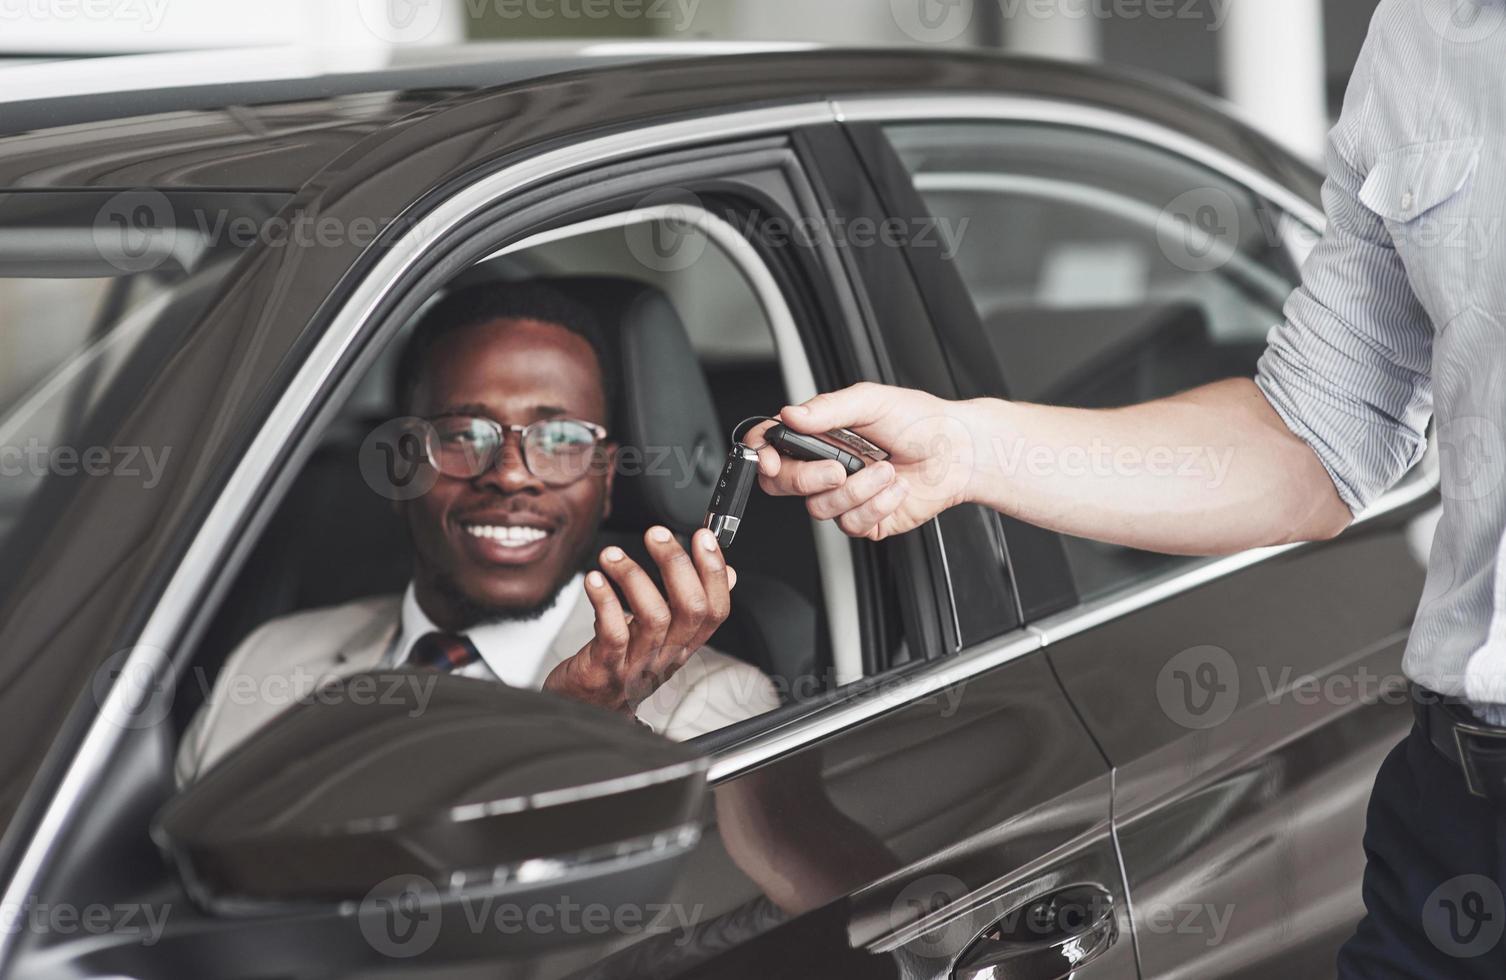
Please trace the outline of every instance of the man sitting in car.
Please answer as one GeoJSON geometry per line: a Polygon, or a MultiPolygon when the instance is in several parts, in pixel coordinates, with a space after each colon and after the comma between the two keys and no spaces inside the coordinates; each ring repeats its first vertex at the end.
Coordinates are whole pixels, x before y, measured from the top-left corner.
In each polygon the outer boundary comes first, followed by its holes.
{"type": "Polygon", "coordinates": [[[236,648],[185,737],[176,763],[179,783],[191,781],[269,720],[332,678],[369,670],[408,666],[538,688],[629,716],[675,740],[688,739],[771,709],[779,703],[771,681],[755,668],[703,646],[727,616],[735,578],[710,531],[697,531],[688,552],[664,526],[648,529],[643,542],[662,575],[663,594],[640,565],[617,546],[599,552],[599,569],[583,575],[599,526],[609,512],[617,447],[607,439],[610,399],[599,326],[589,310],[542,283],[469,286],[439,301],[419,322],[399,363],[398,394],[402,413],[418,418],[433,488],[397,505],[414,549],[413,579],[404,594],[289,615],[262,625],[236,648]]]}

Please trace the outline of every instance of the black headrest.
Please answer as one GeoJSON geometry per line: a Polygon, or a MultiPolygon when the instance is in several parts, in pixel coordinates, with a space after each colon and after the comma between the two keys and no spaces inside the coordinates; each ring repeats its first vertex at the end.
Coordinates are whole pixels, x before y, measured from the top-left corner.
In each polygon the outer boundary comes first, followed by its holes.
{"type": "Polygon", "coordinates": [[[679,315],[667,295],[652,285],[616,277],[553,277],[541,280],[589,307],[597,315],[609,346],[604,370],[617,372],[617,398],[613,410],[613,438],[622,446],[609,527],[641,531],[646,524],[661,523],[684,532],[701,525],[713,487],[724,463],[727,447],[709,387],[679,315]]]}

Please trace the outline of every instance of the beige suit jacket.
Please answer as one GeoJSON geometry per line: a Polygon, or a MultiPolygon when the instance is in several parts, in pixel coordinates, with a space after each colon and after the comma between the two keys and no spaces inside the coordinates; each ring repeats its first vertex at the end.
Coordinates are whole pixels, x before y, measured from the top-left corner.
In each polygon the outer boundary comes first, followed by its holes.
{"type": "MultiPolygon", "coordinates": [[[[331,680],[380,667],[400,627],[401,596],[361,600],[336,607],[297,613],[264,623],[233,651],[179,747],[175,769],[179,786],[192,781],[257,730],[331,680]]],[[[778,707],[779,699],[770,680],[755,667],[705,647],[637,710],[638,718],[674,741],[687,740],[778,707]]],[[[533,686],[540,688],[552,668],[579,651],[594,636],[594,611],[583,592],[541,665],[533,686]]]]}

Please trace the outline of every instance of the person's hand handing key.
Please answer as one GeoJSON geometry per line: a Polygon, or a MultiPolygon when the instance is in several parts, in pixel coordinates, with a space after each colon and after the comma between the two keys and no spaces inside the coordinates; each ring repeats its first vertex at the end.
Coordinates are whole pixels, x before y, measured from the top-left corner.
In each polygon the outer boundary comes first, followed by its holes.
{"type": "Polygon", "coordinates": [[[761,488],[772,496],[805,496],[807,509],[814,518],[834,520],[850,536],[879,540],[914,529],[948,508],[967,501],[974,455],[973,436],[966,419],[966,403],[947,402],[923,392],[864,383],[836,392],[819,395],[802,405],[784,408],[777,420],[798,433],[816,435],[840,428],[848,428],[891,454],[888,461],[872,463],[851,477],[834,461],[806,462],[783,458],[761,438],[775,421],[760,424],[748,433],[745,444],[758,450],[761,488]]]}

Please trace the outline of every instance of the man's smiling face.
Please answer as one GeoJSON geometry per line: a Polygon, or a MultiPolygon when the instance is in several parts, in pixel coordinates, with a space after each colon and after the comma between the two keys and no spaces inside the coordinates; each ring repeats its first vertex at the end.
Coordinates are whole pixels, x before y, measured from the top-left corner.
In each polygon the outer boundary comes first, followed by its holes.
{"type": "MultiPolygon", "coordinates": [[[[526,618],[546,608],[563,585],[581,568],[609,506],[613,466],[612,451],[582,479],[565,487],[550,487],[525,467],[517,434],[509,433],[497,464],[477,478],[462,479],[441,475],[429,493],[400,505],[416,553],[415,586],[421,607],[440,628],[460,631],[484,619],[526,618]]],[[[568,418],[606,424],[607,410],[601,367],[591,343],[561,325],[526,319],[498,319],[445,332],[427,351],[407,410],[418,417],[465,415],[490,419],[505,425],[525,425],[548,418],[568,418]]]]}

